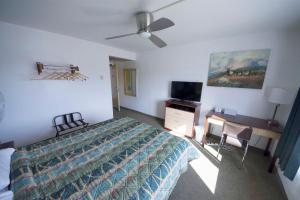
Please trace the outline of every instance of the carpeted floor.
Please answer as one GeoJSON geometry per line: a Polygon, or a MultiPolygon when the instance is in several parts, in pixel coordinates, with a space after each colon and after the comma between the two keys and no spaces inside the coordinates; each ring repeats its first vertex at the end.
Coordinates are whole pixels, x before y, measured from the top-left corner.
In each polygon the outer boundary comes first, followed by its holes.
{"type": "MultiPolygon", "coordinates": [[[[194,143],[204,155],[199,159],[191,162],[187,171],[179,178],[178,182],[169,198],[171,200],[255,200],[276,200],[287,199],[277,173],[269,174],[267,170],[270,158],[264,157],[262,151],[254,148],[250,148],[243,166],[241,164],[241,153],[238,149],[232,148],[230,151],[222,150],[218,160],[216,157],[216,145],[205,146],[205,148],[200,147],[197,143],[194,143]]],[[[120,112],[114,110],[114,117],[121,117],[128,116],[156,127],[163,127],[163,120],[159,119],[137,112],[128,109],[122,108],[120,112]]],[[[210,141],[219,142],[213,136],[210,141]]]]}

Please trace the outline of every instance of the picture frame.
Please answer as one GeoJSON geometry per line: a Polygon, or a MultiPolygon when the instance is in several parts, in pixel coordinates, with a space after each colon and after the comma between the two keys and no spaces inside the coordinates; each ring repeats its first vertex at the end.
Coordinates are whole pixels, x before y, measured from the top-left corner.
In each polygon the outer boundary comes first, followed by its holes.
{"type": "Polygon", "coordinates": [[[255,49],[257,50],[235,51],[228,52],[212,53],[210,56],[210,61],[208,75],[207,86],[225,87],[246,88],[258,89],[262,89],[270,55],[270,49],[255,49]]]}
{"type": "Polygon", "coordinates": [[[136,69],[134,68],[125,68],[124,71],[124,94],[127,96],[131,96],[136,97],[136,87],[137,89],[136,82],[136,69]]]}

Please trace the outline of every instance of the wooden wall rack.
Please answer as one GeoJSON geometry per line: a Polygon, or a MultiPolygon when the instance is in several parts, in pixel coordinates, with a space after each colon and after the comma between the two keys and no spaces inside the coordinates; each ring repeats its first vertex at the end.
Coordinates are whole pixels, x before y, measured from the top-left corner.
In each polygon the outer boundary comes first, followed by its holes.
{"type": "Polygon", "coordinates": [[[74,81],[76,80],[85,81],[89,78],[79,72],[79,67],[77,66],[72,65],[66,66],[59,66],[55,65],[45,64],[38,62],[37,61],[36,65],[38,73],[39,74],[32,78],[32,80],[70,80],[74,81]]]}

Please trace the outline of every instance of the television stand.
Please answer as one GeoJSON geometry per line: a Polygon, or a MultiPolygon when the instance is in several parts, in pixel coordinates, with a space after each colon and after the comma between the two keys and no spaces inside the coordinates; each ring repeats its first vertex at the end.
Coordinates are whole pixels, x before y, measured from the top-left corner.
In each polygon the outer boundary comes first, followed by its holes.
{"type": "Polygon", "coordinates": [[[199,123],[200,111],[201,103],[198,103],[180,100],[172,99],[165,101],[165,125],[164,123],[165,128],[175,132],[181,135],[182,136],[186,136],[191,138],[195,138],[195,131],[194,126],[198,125],[199,123]]]}

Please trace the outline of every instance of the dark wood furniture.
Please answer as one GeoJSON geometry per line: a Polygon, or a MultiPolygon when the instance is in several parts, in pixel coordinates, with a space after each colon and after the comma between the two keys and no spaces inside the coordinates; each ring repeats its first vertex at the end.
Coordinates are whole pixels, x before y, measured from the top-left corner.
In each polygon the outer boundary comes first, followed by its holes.
{"type": "Polygon", "coordinates": [[[165,103],[165,122],[164,127],[181,135],[182,136],[186,136],[191,138],[195,138],[195,131],[194,126],[199,124],[200,108],[201,104],[199,103],[185,101],[170,99],[172,100],[167,100],[165,103]]]}
{"type": "Polygon", "coordinates": [[[60,133],[64,132],[66,133],[75,129],[76,128],[83,128],[88,126],[88,123],[84,122],[84,121],[80,112],[72,112],[74,113],[62,114],[64,115],[59,115],[53,118],[54,127],[56,128],[56,136],[57,138],[60,134],[60,133]]]}
{"type": "MultiPolygon", "coordinates": [[[[212,111],[210,111],[206,116],[205,124],[204,135],[202,142],[206,144],[206,136],[210,129],[210,124],[214,124],[223,126],[224,123],[227,122],[233,123],[245,126],[251,127],[253,130],[253,134],[255,135],[262,136],[268,138],[268,142],[264,152],[265,156],[271,155],[270,154],[269,150],[272,140],[278,140],[280,137],[283,130],[283,126],[276,126],[276,127],[268,125],[268,120],[253,117],[241,115],[235,115],[235,116],[223,114],[224,113],[219,113],[212,111]]],[[[272,171],[275,165],[275,162],[271,162],[270,166],[269,167],[269,172],[273,172],[272,171]]],[[[272,157],[272,160],[276,161],[276,159],[272,157]]]]}
{"type": "Polygon", "coordinates": [[[0,143],[0,149],[10,148],[14,148],[14,142],[12,141],[8,141],[10,142],[0,143]]]}

